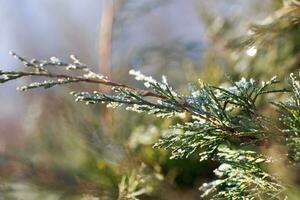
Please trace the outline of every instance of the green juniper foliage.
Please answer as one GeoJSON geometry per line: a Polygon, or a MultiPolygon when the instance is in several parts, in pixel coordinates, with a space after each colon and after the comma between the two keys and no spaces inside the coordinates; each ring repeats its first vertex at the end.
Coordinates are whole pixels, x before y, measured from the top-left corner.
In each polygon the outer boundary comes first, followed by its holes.
{"type": "MultiPolygon", "coordinates": [[[[84,64],[74,56],[71,56],[72,63],[65,63],[56,58],[41,61],[35,60],[30,61],[12,52],[15,58],[21,61],[28,70],[20,71],[0,71],[1,83],[28,76],[45,77],[43,82],[35,82],[17,89],[24,91],[41,87],[47,89],[55,86],[83,82],[107,85],[113,89],[113,94],[107,94],[97,91],[92,93],[86,92],[71,92],[76,100],[88,104],[104,103],[112,107],[125,106],[129,111],[142,112],[164,118],[175,117],[183,114],[190,117],[188,122],[175,125],[173,129],[179,129],[183,132],[175,132],[162,138],[153,146],[170,150],[172,154],[171,159],[188,158],[192,155],[198,155],[199,161],[212,160],[221,164],[215,171],[216,179],[201,186],[202,196],[212,199],[286,199],[289,185],[282,181],[281,177],[268,172],[267,167],[276,164],[279,158],[265,153],[257,147],[268,148],[274,141],[287,146],[288,154],[279,159],[288,159],[288,167],[294,167],[300,160],[300,93],[299,78],[291,74],[289,86],[282,88],[276,77],[266,81],[258,82],[252,79],[241,79],[235,82],[228,77],[228,83],[218,86],[209,85],[201,81],[196,85],[190,85],[188,94],[180,94],[168,84],[166,77],[162,76],[162,81],[158,81],[135,70],[129,72],[135,79],[144,83],[145,89],[140,89],[110,80],[106,77],[93,72],[84,64]],[[276,120],[263,115],[257,108],[258,101],[267,101],[265,97],[269,95],[281,95],[286,96],[285,100],[272,102],[280,113],[281,126],[277,124],[276,120]],[[61,74],[55,74],[54,66],[63,69],[65,73],[61,74]],[[69,70],[76,71],[77,75],[70,74],[69,70]]],[[[124,199],[136,199],[138,195],[142,194],[146,191],[134,180],[138,177],[134,173],[131,177],[124,177],[120,184],[120,194],[125,195],[124,199]],[[133,186],[130,182],[137,184],[133,186]]]]}

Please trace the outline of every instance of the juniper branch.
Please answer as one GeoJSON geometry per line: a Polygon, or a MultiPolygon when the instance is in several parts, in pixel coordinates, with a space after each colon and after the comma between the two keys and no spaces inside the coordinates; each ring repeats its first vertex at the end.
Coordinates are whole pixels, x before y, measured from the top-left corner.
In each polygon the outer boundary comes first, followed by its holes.
{"type": "Polygon", "coordinates": [[[10,53],[26,67],[33,68],[35,71],[24,71],[10,72],[0,71],[1,78],[0,81],[2,83],[12,80],[28,76],[52,78],[40,83],[36,82],[20,87],[19,90],[24,91],[35,88],[44,87],[45,89],[58,85],[82,82],[101,84],[111,87],[115,91],[116,95],[109,95],[96,91],[92,94],[85,92],[72,92],[77,101],[84,101],[89,104],[99,102],[118,105],[126,104],[129,105],[128,109],[142,112],[146,112],[163,116],[172,116],[177,113],[186,112],[203,120],[209,125],[209,127],[222,132],[232,139],[243,143],[247,143],[260,140],[261,136],[253,136],[253,130],[259,129],[256,132],[263,135],[268,131],[261,127],[257,127],[261,123],[256,123],[262,119],[258,116],[254,116],[255,112],[255,102],[258,96],[268,93],[275,92],[284,92],[287,90],[268,90],[269,87],[279,82],[274,78],[267,82],[263,82],[260,88],[254,80],[247,81],[245,78],[238,82],[230,81],[234,85],[230,88],[223,88],[200,83],[200,89],[195,86],[191,86],[191,96],[185,96],[178,93],[169,86],[165,77],[163,77],[162,84],[151,77],[145,76],[139,72],[131,70],[130,73],[135,76],[137,80],[143,81],[148,90],[133,87],[117,82],[110,80],[103,76],[93,72],[75,56],[71,56],[73,63],[65,63],[53,57],[48,60],[34,60],[30,61],[14,53],[10,53]],[[66,70],[80,70],[84,75],[76,76],[61,74],[55,74],[50,72],[50,67],[55,66],[62,67],[66,70]],[[250,121],[240,115],[232,116],[232,108],[245,110],[249,115],[250,121]],[[240,122],[242,121],[247,122],[247,125],[252,124],[251,131],[241,131],[248,128],[250,127],[241,127],[240,122]],[[146,99],[145,97],[156,97],[156,101],[146,99]],[[255,123],[250,123],[251,119],[255,123]]]}
{"type": "Polygon", "coordinates": [[[23,91],[42,87],[46,89],[58,85],[83,82],[106,85],[112,88],[113,94],[108,94],[98,91],[92,93],[84,92],[70,92],[77,100],[89,104],[104,103],[115,107],[125,105],[128,110],[143,112],[161,117],[172,117],[181,113],[188,113],[192,116],[192,120],[183,124],[178,124],[175,128],[183,131],[179,133],[173,133],[160,139],[154,146],[171,150],[172,158],[187,158],[193,154],[197,153],[200,161],[211,159],[223,164],[215,172],[221,178],[200,188],[205,190],[204,196],[210,196],[214,199],[220,199],[225,198],[230,199],[239,194],[251,199],[259,199],[268,198],[279,199],[283,196],[285,188],[275,176],[269,174],[262,169],[260,164],[274,162],[260,153],[243,150],[244,145],[263,145],[276,136],[273,132],[275,126],[279,132],[292,133],[284,136],[288,139],[287,145],[291,148],[291,156],[297,163],[299,159],[298,150],[299,146],[299,115],[300,95],[299,82],[291,75],[291,89],[287,88],[279,89],[275,87],[279,82],[274,76],[270,81],[258,83],[252,79],[248,80],[244,78],[238,81],[230,81],[230,86],[225,87],[206,84],[200,81],[198,85],[190,85],[190,94],[182,95],[171,87],[163,75],[161,82],[132,69],[129,73],[134,76],[136,80],[144,82],[145,90],[110,80],[103,76],[95,73],[73,56],[72,57],[73,63],[68,64],[54,58],[44,61],[29,61],[13,53],[14,57],[21,61],[25,67],[29,68],[33,71],[26,71],[10,72],[0,71],[0,84],[27,76],[50,78],[41,83],[36,82],[19,88],[23,91]],[[290,92],[293,96],[289,103],[280,103],[276,104],[283,113],[283,122],[287,129],[283,130],[270,123],[269,117],[264,116],[256,109],[256,101],[260,96],[272,93],[282,93],[290,92]],[[53,66],[62,67],[66,70],[77,70],[83,74],[76,76],[65,74],[56,74],[49,71],[53,66]]]}

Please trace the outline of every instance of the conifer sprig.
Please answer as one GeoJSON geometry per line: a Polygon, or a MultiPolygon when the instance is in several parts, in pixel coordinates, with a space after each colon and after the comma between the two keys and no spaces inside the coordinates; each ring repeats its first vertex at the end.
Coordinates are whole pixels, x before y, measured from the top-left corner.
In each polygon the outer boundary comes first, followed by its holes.
{"type": "Polygon", "coordinates": [[[5,82],[24,77],[32,76],[33,77],[40,77],[51,78],[41,82],[34,82],[27,86],[23,86],[16,89],[23,91],[26,91],[30,89],[38,88],[42,87],[46,89],[59,85],[78,82],[84,82],[105,85],[111,87],[115,87],[126,88],[130,90],[134,90],[136,92],[141,96],[150,96],[163,98],[163,97],[154,93],[136,88],[120,83],[109,80],[107,77],[98,74],[94,72],[79,60],[76,56],[72,55],[70,57],[73,62],[71,63],[65,63],[61,61],[56,57],[52,57],[47,60],[39,60],[33,59],[29,61],[25,58],[20,56],[13,52],[9,52],[13,57],[21,62],[25,68],[35,69],[34,70],[28,71],[4,71],[0,70],[0,83],[5,83],[5,82]],[[67,73],[71,70],[75,70],[81,72],[81,75],[77,76],[65,74],[55,74],[50,72],[51,67],[58,67],[62,69],[67,73]]]}

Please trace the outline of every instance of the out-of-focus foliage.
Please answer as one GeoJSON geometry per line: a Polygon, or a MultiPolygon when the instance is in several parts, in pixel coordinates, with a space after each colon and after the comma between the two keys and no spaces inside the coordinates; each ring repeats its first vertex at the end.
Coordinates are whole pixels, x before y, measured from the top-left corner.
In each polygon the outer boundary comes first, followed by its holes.
{"type": "Polygon", "coordinates": [[[121,200],[138,200],[141,195],[151,193],[153,190],[153,188],[148,180],[148,179],[152,177],[147,176],[145,172],[143,170],[143,165],[139,171],[140,172],[132,171],[129,175],[125,175],[123,176],[119,185],[119,194],[118,199],[121,200]]]}
{"type": "Polygon", "coordinates": [[[257,22],[247,22],[249,27],[246,33],[242,32],[234,32],[236,23],[219,16],[210,16],[207,11],[202,18],[204,22],[208,24],[207,33],[210,41],[210,45],[207,50],[203,65],[204,71],[201,76],[202,78],[207,73],[215,74],[208,80],[214,82],[223,81],[223,74],[229,74],[233,76],[238,76],[242,75],[248,78],[269,78],[274,75],[274,70],[278,72],[276,75],[280,78],[284,78],[287,72],[296,72],[299,67],[298,59],[299,55],[299,27],[298,23],[299,19],[299,5],[298,1],[293,1],[287,0],[282,3],[274,2],[274,7],[279,8],[264,19],[257,20],[257,22]]]}

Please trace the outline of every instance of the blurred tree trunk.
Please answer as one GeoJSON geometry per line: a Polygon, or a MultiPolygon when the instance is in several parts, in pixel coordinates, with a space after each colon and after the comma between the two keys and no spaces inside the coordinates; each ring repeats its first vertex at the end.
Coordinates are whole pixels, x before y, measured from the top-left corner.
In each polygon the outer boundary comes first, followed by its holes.
{"type": "MultiPolygon", "coordinates": [[[[100,26],[99,49],[99,69],[100,73],[108,77],[109,78],[111,78],[111,74],[112,52],[112,33],[113,29],[114,13],[114,0],[102,0],[102,5],[101,22],[100,26]]],[[[101,116],[101,123],[105,124],[106,125],[102,127],[107,127],[105,131],[105,133],[110,134],[112,133],[112,110],[107,108],[106,108],[102,111],[101,116]]],[[[104,86],[100,86],[100,88],[103,92],[108,93],[110,92],[108,88],[104,86]]]]}
{"type": "Polygon", "coordinates": [[[113,29],[114,13],[114,0],[102,0],[102,13],[100,31],[99,55],[100,59],[100,73],[111,78],[111,66],[112,60],[111,62],[112,56],[112,33],[113,29]]]}
{"type": "MultiPolygon", "coordinates": [[[[116,1],[114,0],[102,0],[102,7],[101,20],[99,40],[99,68],[100,74],[107,76],[110,80],[112,77],[112,69],[111,71],[112,63],[112,38],[113,30],[114,16],[116,11],[121,7],[123,0],[116,1]]],[[[107,127],[106,133],[111,133],[113,119],[112,121],[112,110],[107,108],[106,108],[101,115],[101,122],[105,124],[106,125],[102,127],[107,127]]],[[[110,93],[110,89],[104,86],[100,86],[101,90],[106,93],[110,93]]]]}

